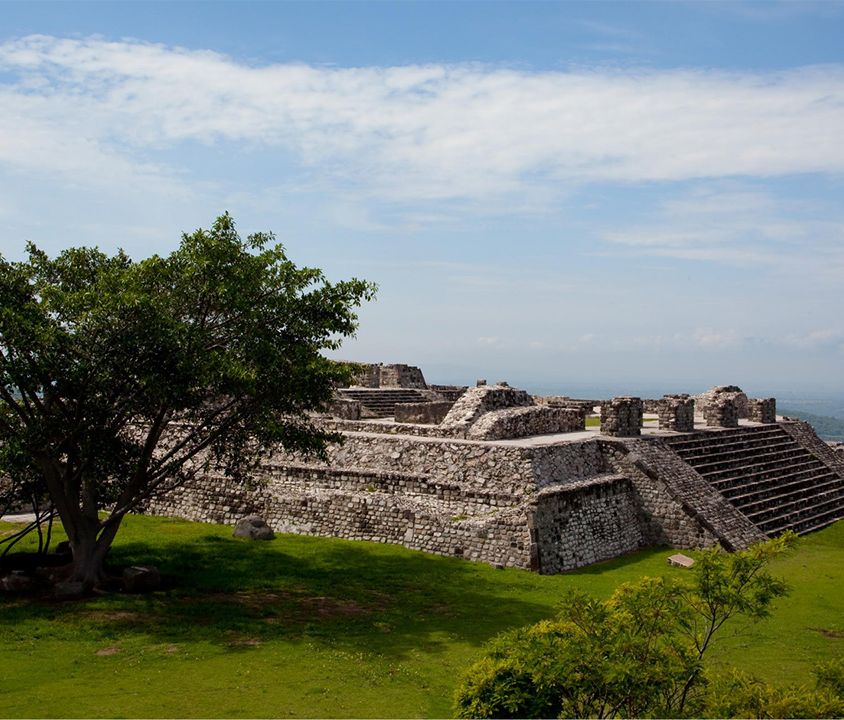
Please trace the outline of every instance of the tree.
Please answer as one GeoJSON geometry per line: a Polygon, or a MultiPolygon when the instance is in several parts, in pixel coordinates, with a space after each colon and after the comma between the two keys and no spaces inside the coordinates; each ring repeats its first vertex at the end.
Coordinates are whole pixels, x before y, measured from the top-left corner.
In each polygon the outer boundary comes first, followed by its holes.
{"type": "Polygon", "coordinates": [[[785,584],[768,573],[767,563],[794,542],[790,533],[731,555],[714,548],[704,552],[694,567],[690,583],[648,577],[619,587],[608,600],[599,601],[579,592],[570,592],[564,599],[558,618],[503,634],[491,643],[485,656],[467,670],[456,692],[456,712],[461,717],[640,717],[648,715],[674,717],[701,713],[706,681],[703,671],[703,658],[714,637],[729,619],[739,614],[757,618],[767,615],[772,601],[786,592],[785,584]]]}
{"type": "Polygon", "coordinates": [[[374,285],[357,279],[330,284],[318,269],[296,267],[270,233],[257,233],[242,241],[229,214],[219,217],[210,229],[183,235],[179,248],[167,257],[154,256],[136,263],[121,251],[111,257],[91,247],[68,249],[52,259],[30,243],[26,262],[0,262],[0,471],[20,487],[40,490],[55,507],[73,550],[73,578],[90,587],[104,580],[104,560],[125,515],[154,493],[163,493],[212,466],[243,480],[264,454],[280,449],[320,454],[337,436],[320,430],[307,415],[330,400],[335,386],[348,381],[353,368],[324,358],[321,351],[335,348],[357,328],[356,306],[374,296],[374,285]]]}

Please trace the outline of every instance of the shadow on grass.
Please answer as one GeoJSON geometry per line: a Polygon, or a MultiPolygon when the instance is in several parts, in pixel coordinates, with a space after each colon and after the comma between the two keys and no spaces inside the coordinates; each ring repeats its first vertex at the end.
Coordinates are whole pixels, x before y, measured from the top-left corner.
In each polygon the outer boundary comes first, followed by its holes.
{"type": "Polygon", "coordinates": [[[504,628],[533,622],[552,613],[548,605],[518,597],[518,582],[510,584],[498,581],[507,573],[459,560],[430,556],[393,546],[289,536],[264,543],[234,540],[209,525],[207,533],[180,540],[131,541],[113,548],[112,565],[155,564],[161,570],[167,589],[148,595],[105,595],[78,602],[61,603],[22,599],[6,603],[0,616],[0,626],[49,625],[49,632],[105,641],[131,633],[162,643],[203,642],[222,645],[236,653],[275,640],[313,642],[356,651],[366,650],[398,658],[417,648],[436,653],[455,641],[479,645],[504,628]]]}

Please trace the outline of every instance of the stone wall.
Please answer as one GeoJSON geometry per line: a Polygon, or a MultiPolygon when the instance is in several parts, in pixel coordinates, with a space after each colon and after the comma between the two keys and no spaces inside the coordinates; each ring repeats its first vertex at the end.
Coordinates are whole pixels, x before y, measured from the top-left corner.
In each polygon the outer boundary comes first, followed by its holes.
{"type": "Polygon", "coordinates": [[[486,385],[469,388],[456,402],[442,423],[443,427],[468,428],[476,422],[482,415],[492,411],[514,407],[523,407],[533,405],[533,401],[528,392],[500,385],[486,385]]]}
{"type": "Polygon", "coordinates": [[[643,418],[643,407],[641,399],[637,397],[616,397],[611,400],[602,402],[601,407],[601,433],[612,436],[621,437],[634,437],[640,435],[643,418]]]}
{"type": "Polygon", "coordinates": [[[714,427],[734,428],[738,427],[739,411],[735,398],[727,396],[712,398],[704,405],[703,414],[707,426],[714,427]]]}
{"type": "Polygon", "coordinates": [[[468,388],[467,386],[443,385],[428,385],[429,390],[437,393],[443,399],[453,402],[463,395],[468,388]]]}
{"type": "Polygon", "coordinates": [[[395,406],[395,412],[394,416],[397,423],[405,423],[430,424],[435,425],[441,423],[450,410],[454,403],[449,401],[434,401],[436,402],[414,403],[400,403],[395,406]]]}
{"type": "Polygon", "coordinates": [[[716,386],[705,392],[695,396],[694,397],[697,412],[705,416],[707,406],[716,401],[728,399],[734,402],[737,414],[739,418],[746,418],[748,411],[747,405],[748,401],[747,395],[742,391],[740,387],[732,385],[725,385],[723,386],[716,386]]]}
{"type": "Polygon", "coordinates": [[[756,398],[748,400],[747,409],[748,411],[747,416],[749,420],[761,423],[772,423],[776,422],[776,402],[775,398],[756,398]]]}
{"type": "Polygon", "coordinates": [[[266,482],[262,487],[247,490],[225,477],[207,476],[196,480],[168,495],[167,499],[153,499],[148,503],[147,512],[182,516],[194,520],[232,524],[245,515],[260,514],[275,531],[399,544],[417,550],[527,569],[532,567],[532,547],[526,508],[513,506],[505,502],[499,509],[493,506],[499,498],[494,494],[469,498],[459,490],[429,483],[419,476],[375,471],[367,472],[308,467],[275,466],[266,468],[266,482]]]}
{"type": "Polygon", "coordinates": [[[555,573],[593,563],[637,550],[645,544],[642,530],[641,511],[636,504],[630,481],[626,477],[616,475],[560,486],[549,487],[539,493],[533,518],[533,532],[538,554],[538,566],[541,573],[555,573]]]}
{"type": "Polygon", "coordinates": [[[686,396],[670,396],[666,395],[656,404],[656,410],[659,420],[659,428],[681,432],[689,432],[694,430],[694,400],[686,396]]]}
{"type": "Polygon", "coordinates": [[[426,389],[427,385],[422,372],[420,368],[403,364],[390,364],[375,363],[371,364],[359,364],[361,369],[355,380],[355,386],[372,388],[387,387],[396,387],[418,389],[426,389]]]}
{"type": "Polygon", "coordinates": [[[489,440],[516,438],[546,434],[576,432],[585,429],[585,412],[579,409],[545,406],[527,406],[525,407],[507,408],[486,413],[470,427],[467,437],[474,439],[489,440]]]}

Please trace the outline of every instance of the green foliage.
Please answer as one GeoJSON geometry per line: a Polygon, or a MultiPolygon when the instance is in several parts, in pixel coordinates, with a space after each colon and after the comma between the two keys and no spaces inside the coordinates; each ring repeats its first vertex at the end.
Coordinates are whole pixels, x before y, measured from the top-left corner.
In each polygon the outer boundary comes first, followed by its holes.
{"type": "MultiPolygon", "coordinates": [[[[776,687],[746,673],[735,671],[711,683],[707,697],[706,708],[707,715],[714,717],[765,718],[839,718],[844,716],[844,696],[820,682],[813,688],[806,685],[791,685],[783,687],[776,687]]],[[[842,668],[838,662],[838,672],[842,668]]]]}
{"type": "Polygon", "coordinates": [[[667,581],[661,578],[648,578],[621,586],[604,602],[574,590],[566,595],[557,618],[503,634],[490,644],[486,656],[469,668],[456,692],[456,711],[460,717],[607,717],[676,716],[701,712],[706,683],[703,671],[703,656],[715,635],[730,618],[741,615],[757,619],[766,616],[774,599],[785,594],[787,586],[767,571],[769,561],[795,542],[790,534],[730,555],[715,549],[704,552],[693,569],[691,582],[667,581]]]}
{"type": "Polygon", "coordinates": [[[358,279],[330,284],[317,269],[296,267],[269,233],[257,233],[242,241],[229,214],[218,217],[211,229],[184,235],[178,249],[168,256],[134,262],[122,252],[110,257],[94,248],[70,248],[53,259],[30,244],[27,262],[0,260],[0,471],[13,477],[12,493],[39,491],[50,496],[72,543],[79,579],[96,582],[103,558],[124,515],[153,493],[169,491],[197,470],[212,466],[242,480],[260,457],[280,447],[317,454],[335,437],[316,428],[305,414],[329,401],[335,384],[348,380],[353,368],[324,359],[322,351],[335,348],[356,330],[355,307],[373,296],[374,286],[358,279]],[[112,507],[104,520],[96,514],[105,507],[112,507]],[[88,569],[78,567],[85,556],[88,569]]]}

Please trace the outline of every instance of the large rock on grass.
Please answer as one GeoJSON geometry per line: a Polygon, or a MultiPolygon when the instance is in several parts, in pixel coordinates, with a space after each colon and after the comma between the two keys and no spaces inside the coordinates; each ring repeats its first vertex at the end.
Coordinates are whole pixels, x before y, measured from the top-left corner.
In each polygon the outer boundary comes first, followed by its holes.
{"type": "Polygon", "coordinates": [[[155,566],[132,566],[124,569],[122,576],[123,587],[126,592],[133,593],[137,593],[152,592],[159,589],[161,584],[161,579],[159,571],[155,566]]]}
{"type": "Polygon", "coordinates": [[[270,540],[274,538],[274,532],[268,525],[264,519],[256,515],[250,515],[238,521],[233,532],[234,537],[243,537],[255,540],[270,540]]]}

